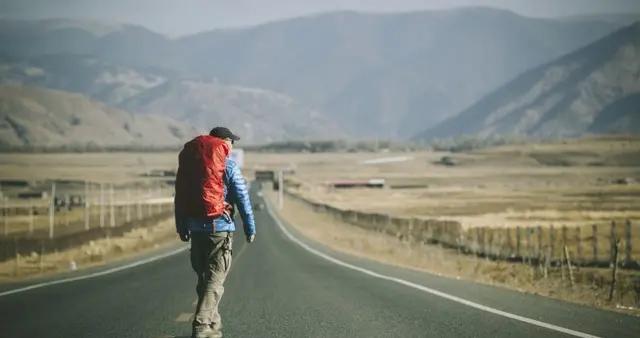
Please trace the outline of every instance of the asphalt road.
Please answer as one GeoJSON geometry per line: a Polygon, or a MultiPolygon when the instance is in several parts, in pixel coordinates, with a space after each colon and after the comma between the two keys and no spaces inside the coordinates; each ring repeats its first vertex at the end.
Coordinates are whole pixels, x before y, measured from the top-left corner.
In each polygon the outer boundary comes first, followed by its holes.
{"type": "MultiPolygon", "coordinates": [[[[590,335],[612,337],[640,337],[640,318],[585,307],[502,289],[390,266],[333,252],[316,243],[303,240],[306,249],[288,236],[266,210],[256,210],[258,236],[255,243],[246,245],[242,236],[237,236],[234,245],[234,259],[221,306],[225,337],[543,337],[572,336],[561,330],[567,329],[590,335]],[[334,257],[334,262],[319,256],[324,254],[334,257]],[[533,319],[534,323],[513,318],[533,319]]],[[[0,296],[0,338],[19,337],[188,337],[190,333],[190,319],[195,298],[195,274],[190,270],[188,252],[183,252],[152,262],[100,276],[0,296]]],[[[296,239],[301,236],[286,226],[296,239]]],[[[254,195],[254,204],[260,199],[254,195]]],[[[19,287],[14,285],[3,289],[19,287]]]]}

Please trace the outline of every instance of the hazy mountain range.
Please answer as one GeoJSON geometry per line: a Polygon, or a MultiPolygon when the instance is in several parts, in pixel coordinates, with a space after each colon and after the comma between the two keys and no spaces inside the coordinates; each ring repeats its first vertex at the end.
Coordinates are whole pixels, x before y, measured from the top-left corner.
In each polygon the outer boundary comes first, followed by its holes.
{"type": "Polygon", "coordinates": [[[532,136],[545,138],[552,137],[574,137],[589,133],[640,133],[640,22],[622,29],[570,54],[524,73],[487,96],[459,114],[422,133],[418,138],[447,138],[465,135],[476,135],[482,138],[498,135],[532,136]]]}
{"type": "Polygon", "coordinates": [[[138,26],[105,24],[70,20],[52,20],[32,21],[0,20],[0,83],[43,87],[80,94],[135,116],[160,116],[186,124],[201,132],[216,124],[227,124],[238,130],[252,143],[292,139],[363,138],[407,138],[455,115],[521,74],[591,43],[621,28],[634,15],[552,19],[526,18],[507,11],[484,8],[390,14],[367,14],[351,12],[338,12],[286,20],[242,29],[217,30],[176,39],[171,39],[138,26]]]}
{"type": "Polygon", "coordinates": [[[90,100],[81,95],[47,89],[26,87],[0,86],[0,148],[59,148],[78,149],[114,147],[126,148],[135,147],[163,147],[174,146],[181,143],[195,132],[191,126],[159,116],[137,116],[121,110],[108,107],[101,103],[90,100]]]}

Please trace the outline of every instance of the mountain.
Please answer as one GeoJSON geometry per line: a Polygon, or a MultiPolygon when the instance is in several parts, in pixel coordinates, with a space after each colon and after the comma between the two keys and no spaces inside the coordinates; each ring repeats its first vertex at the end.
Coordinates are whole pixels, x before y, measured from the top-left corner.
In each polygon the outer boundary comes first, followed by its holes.
{"type": "Polygon", "coordinates": [[[292,139],[303,140],[331,139],[345,136],[341,128],[318,113],[300,104],[290,97],[282,94],[260,89],[223,85],[217,83],[184,80],[180,81],[171,81],[153,88],[122,103],[121,107],[151,116],[164,116],[190,124],[202,132],[208,132],[214,125],[224,125],[237,132],[241,135],[243,143],[264,143],[292,139]]]}
{"type": "Polygon", "coordinates": [[[124,101],[162,84],[173,78],[172,74],[156,69],[138,69],[110,63],[96,56],[73,54],[48,54],[23,58],[8,57],[0,58],[0,84],[21,85],[43,87],[65,91],[79,93],[112,106],[117,106],[124,101]]]}
{"type": "Polygon", "coordinates": [[[197,133],[194,129],[180,122],[157,116],[136,116],[121,110],[110,108],[100,103],[88,99],[78,94],[46,89],[16,86],[0,86],[0,148],[68,148],[72,149],[129,147],[173,147],[178,146],[197,133]]]}
{"type": "Polygon", "coordinates": [[[55,19],[33,21],[1,19],[0,24],[0,55],[7,58],[23,59],[39,56],[66,54],[89,55],[111,63],[123,66],[144,68],[157,67],[167,70],[180,68],[180,52],[173,40],[140,26],[126,24],[120,25],[103,24],[79,20],[55,19]]]}
{"type": "MultiPolygon", "coordinates": [[[[405,138],[455,114],[522,72],[577,49],[621,27],[621,23],[595,18],[548,19],[522,17],[508,11],[486,8],[461,8],[461,9],[384,14],[336,12],[279,21],[247,28],[209,31],[177,39],[170,39],[139,26],[127,25],[97,25],[84,22],[61,21],[30,22],[0,20],[0,57],[13,62],[28,62],[50,74],[52,78],[13,82],[78,92],[112,105],[138,101],[134,97],[146,91],[159,92],[182,81],[234,88],[255,88],[293,99],[300,108],[298,117],[285,113],[291,118],[280,127],[291,131],[285,135],[304,135],[308,130],[296,127],[314,124],[304,120],[310,111],[337,125],[350,137],[405,138]],[[97,72],[117,74],[96,86],[97,72]]],[[[174,111],[164,114],[173,116],[191,108],[174,106],[174,111]]],[[[126,108],[132,111],[148,109],[127,104],[126,108]]],[[[225,112],[227,121],[236,116],[225,112]]],[[[216,112],[215,102],[208,102],[216,112]]]]}
{"type": "Polygon", "coordinates": [[[549,63],[526,72],[482,99],[457,115],[418,135],[418,139],[448,138],[463,135],[474,135],[481,138],[498,135],[508,135],[546,137],[571,137],[591,133],[640,133],[640,21],[615,32],[585,47],[549,63]]]}
{"type": "Polygon", "coordinates": [[[255,143],[279,141],[291,139],[323,139],[346,136],[341,129],[318,113],[302,105],[286,95],[260,89],[225,85],[212,82],[181,80],[166,72],[152,69],[143,70],[114,65],[92,56],[69,54],[57,54],[30,58],[25,61],[0,60],[0,84],[50,88],[65,91],[79,93],[117,108],[141,115],[164,116],[190,124],[202,132],[208,131],[213,125],[224,124],[243,133],[243,142],[255,143]]]}
{"type": "Polygon", "coordinates": [[[224,124],[243,133],[243,141],[248,143],[281,141],[289,139],[322,139],[347,136],[337,126],[316,112],[300,104],[286,95],[260,89],[223,85],[213,82],[179,80],[174,75],[155,69],[139,69],[111,64],[92,56],[69,54],[56,54],[29,58],[24,61],[0,60],[0,84],[43,87],[82,94],[111,106],[135,113],[168,117],[193,126],[202,132],[208,131],[213,125],[224,124]]]}
{"type": "Polygon", "coordinates": [[[581,47],[617,29],[620,25],[594,20],[559,20],[526,18],[507,11],[484,8],[466,8],[452,10],[386,14],[339,12],[281,21],[244,29],[212,31],[176,40],[185,55],[187,71],[216,78],[223,83],[263,88],[284,93],[320,111],[347,128],[352,134],[362,136],[394,137],[409,135],[458,112],[519,73],[581,47]]]}

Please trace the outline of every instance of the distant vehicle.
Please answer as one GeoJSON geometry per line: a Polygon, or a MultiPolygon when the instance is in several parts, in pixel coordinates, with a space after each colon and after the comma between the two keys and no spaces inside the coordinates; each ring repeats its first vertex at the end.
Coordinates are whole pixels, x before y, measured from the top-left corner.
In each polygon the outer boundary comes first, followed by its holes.
{"type": "Polygon", "coordinates": [[[257,170],[255,173],[255,179],[259,181],[272,181],[274,180],[276,176],[273,170],[257,170]]]}
{"type": "Polygon", "coordinates": [[[451,157],[449,156],[444,156],[440,159],[439,164],[447,166],[453,166],[457,165],[457,161],[451,157]]]}
{"type": "Polygon", "coordinates": [[[48,198],[48,192],[44,191],[40,191],[38,192],[23,192],[18,194],[17,197],[21,199],[44,199],[48,198]]]}
{"type": "Polygon", "coordinates": [[[174,170],[153,169],[146,173],[145,176],[152,177],[175,177],[176,175],[176,171],[174,170]]]}
{"type": "Polygon", "coordinates": [[[385,184],[385,179],[371,179],[369,180],[358,180],[342,181],[338,181],[330,182],[329,185],[333,187],[338,189],[353,188],[384,188],[385,184]]]}

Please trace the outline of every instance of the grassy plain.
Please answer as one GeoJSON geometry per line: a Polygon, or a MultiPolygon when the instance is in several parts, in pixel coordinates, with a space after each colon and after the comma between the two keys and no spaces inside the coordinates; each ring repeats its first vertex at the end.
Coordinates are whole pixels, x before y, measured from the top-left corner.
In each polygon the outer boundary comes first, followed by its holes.
{"type": "Polygon", "coordinates": [[[503,146],[461,153],[433,152],[390,153],[288,154],[251,154],[247,157],[249,168],[274,168],[283,167],[295,169],[295,174],[287,176],[289,180],[299,185],[297,192],[307,198],[346,209],[389,214],[395,216],[412,216],[459,221],[465,227],[487,226],[498,227],[565,225],[580,225],[640,218],[640,138],[621,137],[617,138],[596,138],[533,144],[503,146]],[[375,179],[385,179],[387,187],[383,189],[333,189],[329,183],[334,181],[375,179]],[[449,156],[451,165],[444,165],[441,160],[449,156]],[[379,159],[396,162],[376,163],[379,159]]]}
{"type": "MultiPolygon", "coordinates": [[[[428,151],[403,153],[295,153],[291,154],[249,153],[245,155],[245,172],[250,178],[254,170],[263,169],[288,168],[296,170],[286,178],[298,184],[297,191],[305,197],[341,208],[401,216],[412,216],[459,221],[464,227],[485,226],[498,227],[502,226],[571,225],[640,219],[640,137],[619,137],[615,138],[596,138],[533,144],[503,146],[461,153],[435,152],[428,151]],[[366,180],[374,178],[385,178],[387,189],[332,189],[329,182],[347,180],[366,180]],[[440,160],[448,156],[454,165],[444,165],[440,160]],[[375,163],[378,159],[398,160],[398,162],[375,163]]],[[[6,154],[0,155],[0,179],[19,179],[37,183],[53,179],[114,183],[122,187],[156,183],[160,179],[142,176],[152,170],[175,170],[177,165],[177,152],[122,153],[6,154]]],[[[2,187],[6,195],[11,192],[11,187],[2,187]]]]}

